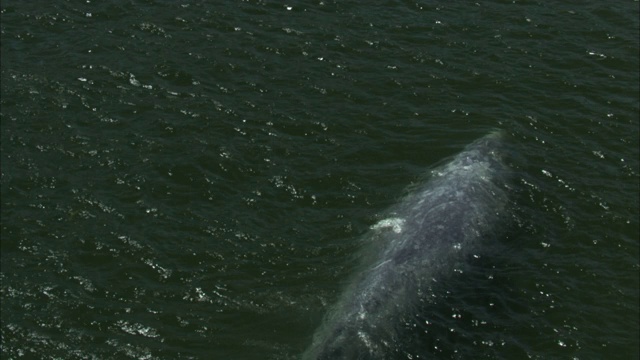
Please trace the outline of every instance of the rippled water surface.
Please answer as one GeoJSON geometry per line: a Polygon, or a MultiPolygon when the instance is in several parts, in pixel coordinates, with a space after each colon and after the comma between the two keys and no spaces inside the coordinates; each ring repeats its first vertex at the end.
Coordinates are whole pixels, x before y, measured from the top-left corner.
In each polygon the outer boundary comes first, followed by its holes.
{"type": "Polygon", "coordinates": [[[401,327],[406,347],[390,355],[399,359],[473,359],[636,359],[640,356],[639,307],[639,5],[637,1],[598,2],[490,1],[480,2],[336,1],[101,1],[9,2],[1,3],[1,119],[1,358],[6,359],[297,359],[305,351],[322,319],[369,255],[371,226],[389,217],[389,210],[430,177],[429,173],[476,139],[499,128],[505,135],[502,151],[513,175],[509,186],[510,213],[495,238],[485,239],[475,256],[435,287],[430,302],[401,327]]]}

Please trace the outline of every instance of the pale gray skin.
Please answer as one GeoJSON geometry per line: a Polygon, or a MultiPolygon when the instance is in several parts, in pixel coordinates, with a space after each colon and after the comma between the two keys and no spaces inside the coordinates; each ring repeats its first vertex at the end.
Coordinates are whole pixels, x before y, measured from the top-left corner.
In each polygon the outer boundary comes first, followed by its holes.
{"type": "Polygon", "coordinates": [[[447,164],[433,171],[431,179],[421,188],[415,189],[392,213],[393,218],[384,220],[374,226],[372,236],[383,244],[372,262],[357,275],[327,315],[322,326],[317,330],[312,344],[302,357],[306,359],[388,359],[397,350],[398,336],[395,329],[410,318],[421,302],[428,301],[433,283],[446,277],[477,248],[476,244],[482,239],[493,233],[492,229],[505,217],[504,210],[507,203],[507,169],[503,163],[500,153],[502,133],[493,132],[471,144],[447,164]]]}

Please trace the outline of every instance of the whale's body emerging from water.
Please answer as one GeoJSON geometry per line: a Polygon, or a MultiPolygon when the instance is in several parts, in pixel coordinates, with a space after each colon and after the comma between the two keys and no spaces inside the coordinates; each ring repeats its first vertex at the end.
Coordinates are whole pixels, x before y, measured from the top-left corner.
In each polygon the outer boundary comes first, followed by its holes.
{"type": "Polygon", "coordinates": [[[472,143],[448,163],[433,171],[431,179],[423,186],[414,191],[394,209],[393,216],[372,227],[373,236],[382,243],[374,261],[358,274],[326,317],[323,324],[317,331],[310,347],[304,355],[304,359],[388,359],[397,351],[398,338],[395,329],[411,317],[412,313],[429,294],[433,282],[442,279],[455,270],[455,266],[471,254],[478,241],[491,235],[493,227],[504,217],[504,210],[507,203],[507,191],[505,182],[507,170],[502,161],[499,151],[503,135],[499,132],[494,132],[472,143]]]}

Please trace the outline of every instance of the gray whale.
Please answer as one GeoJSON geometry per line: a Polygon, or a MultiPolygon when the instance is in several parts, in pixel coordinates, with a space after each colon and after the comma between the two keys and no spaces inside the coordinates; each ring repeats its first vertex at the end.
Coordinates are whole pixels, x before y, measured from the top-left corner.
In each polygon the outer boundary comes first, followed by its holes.
{"type": "Polygon", "coordinates": [[[505,216],[508,197],[507,186],[508,171],[500,152],[503,134],[497,130],[477,140],[469,145],[449,162],[432,171],[430,180],[414,190],[391,212],[392,216],[373,225],[370,235],[376,244],[380,244],[373,253],[375,260],[366,265],[354,278],[328,313],[314,335],[311,345],[303,355],[303,359],[386,359],[394,357],[400,339],[395,329],[429,298],[432,285],[453,272],[455,267],[471,255],[479,241],[494,234],[493,229],[505,216]]]}

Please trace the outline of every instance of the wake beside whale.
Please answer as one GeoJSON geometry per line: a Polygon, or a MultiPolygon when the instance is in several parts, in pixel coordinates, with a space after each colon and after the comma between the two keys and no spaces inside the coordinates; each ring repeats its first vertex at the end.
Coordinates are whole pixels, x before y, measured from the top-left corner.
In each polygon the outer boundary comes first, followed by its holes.
{"type": "Polygon", "coordinates": [[[392,356],[401,340],[395,329],[412,314],[429,295],[434,282],[444,279],[454,271],[456,265],[462,262],[477,249],[476,245],[493,234],[493,230],[505,216],[508,199],[507,187],[508,170],[504,163],[500,152],[503,134],[497,130],[477,140],[469,145],[448,163],[431,172],[431,178],[427,183],[411,192],[392,212],[392,216],[373,226],[369,235],[381,244],[374,261],[358,274],[333,306],[316,332],[311,345],[303,355],[303,359],[386,359],[392,356]]]}

